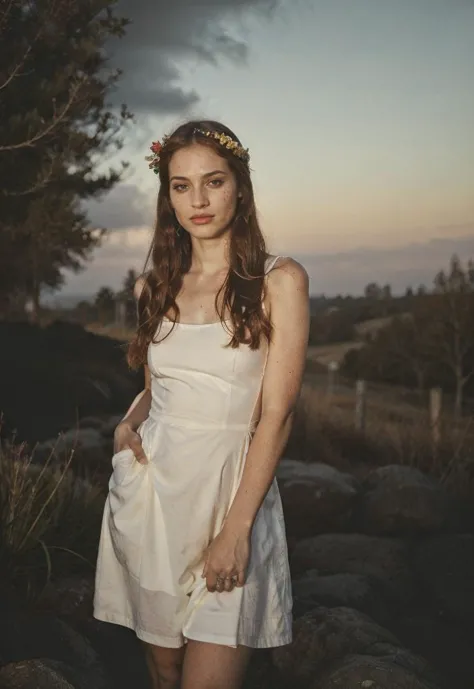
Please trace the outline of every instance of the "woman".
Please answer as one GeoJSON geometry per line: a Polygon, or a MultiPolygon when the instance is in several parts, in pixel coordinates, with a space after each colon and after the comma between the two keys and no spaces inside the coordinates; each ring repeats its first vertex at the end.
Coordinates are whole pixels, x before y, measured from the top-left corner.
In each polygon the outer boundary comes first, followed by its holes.
{"type": "Polygon", "coordinates": [[[155,141],[149,161],[160,180],[156,226],[151,249],[152,269],[136,282],[139,324],[127,358],[133,367],[145,365],[145,387],[116,429],[113,468],[104,515],[98,559],[94,615],[99,619],[128,626],[145,642],[154,689],[239,689],[252,649],[282,645],[291,642],[291,590],[283,515],[274,473],[289,436],[293,413],[301,385],[308,335],[308,280],[305,270],[293,259],[268,256],[257,219],[247,151],[230,129],[210,120],[184,124],[161,143],[155,141]]]}

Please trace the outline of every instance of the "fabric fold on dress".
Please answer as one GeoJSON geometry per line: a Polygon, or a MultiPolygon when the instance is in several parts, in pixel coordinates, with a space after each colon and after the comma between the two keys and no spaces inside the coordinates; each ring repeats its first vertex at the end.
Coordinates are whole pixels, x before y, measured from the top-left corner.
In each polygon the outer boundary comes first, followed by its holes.
{"type": "MultiPolygon", "coordinates": [[[[98,619],[130,627],[146,642],[176,649],[191,639],[233,646],[242,644],[256,649],[289,644],[292,637],[292,597],[283,511],[277,484],[274,480],[257,515],[251,534],[251,552],[245,585],[230,592],[208,592],[202,574],[206,549],[220,531],[239,485],[255,425],[254,415],[260,398],[268,351],[266,344],[254,351],[244,345],[234,349],[226,347],[230,336],[221,322],[201,325],[178,324],[168,338],[149,346],[148,363],[151,374],[152,403],[149,416],[138,429],[149,463],[142,465],[136,461],[130,449],[121,450],[112,457],[112,474],[102,522],[96,576],[94,616],[98,619]]],[[[272,268],[278,257],[272,257],[267,263],[267,272],[272,268]]],[[[173,324],[163,321],[163,335],[173,324]]]]}

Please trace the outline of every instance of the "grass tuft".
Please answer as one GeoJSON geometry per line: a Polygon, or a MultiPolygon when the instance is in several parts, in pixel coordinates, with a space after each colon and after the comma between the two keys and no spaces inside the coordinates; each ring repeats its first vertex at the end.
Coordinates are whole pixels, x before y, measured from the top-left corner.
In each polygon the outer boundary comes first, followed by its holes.
{"type": "Polygon", "coordinates": [[[61,577],[85,573],[90,574],[94,571],[104,499],[103,490],[85,479],[75,476],[70,467],[73,457],[72,451],[66,461],[60,462],[54,459],[54,449],[49,458],[40,466],[34,463],[34,456],[27,454],[25,445],[5,442],[0,445],[0,570],[2,578],[30,602],[38,599],[46,586],[57,577],[61,577]]]}

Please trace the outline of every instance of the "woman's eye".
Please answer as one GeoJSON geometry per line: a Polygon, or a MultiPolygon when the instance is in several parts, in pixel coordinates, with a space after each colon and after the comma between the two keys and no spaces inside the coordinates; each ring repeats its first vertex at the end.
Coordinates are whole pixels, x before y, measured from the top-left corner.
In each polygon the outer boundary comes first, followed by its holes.
{"type": "Polygon", "coordinates": [[[183,191],[186,189],[186,185],[184,184],[178,184],[173,186],[173,190],[178,191],[178,192],[183,191]]]}
{"type": "Polygon", "coordinates": [[[223,185],[224,181],[225,180],[219,179],[214,179],[209,182],[212,186],[219,187],[223,185]]]}

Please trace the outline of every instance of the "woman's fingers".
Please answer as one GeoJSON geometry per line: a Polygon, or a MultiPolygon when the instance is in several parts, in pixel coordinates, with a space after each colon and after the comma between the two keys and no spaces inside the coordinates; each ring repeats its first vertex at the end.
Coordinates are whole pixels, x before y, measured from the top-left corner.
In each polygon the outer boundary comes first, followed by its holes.
{"type": "Polygon", "coordinates": [[[227,593],[228,592],[232,591],[235,585],[235,581],[233,577],[226,577],[224,581],[224,589],[227,593]]]}
{"type": "Polygon", "coordinates": [[[237,586],[239,586],[239,580],[241,580],[243,585],[245,577],[243,572],[241,579],[239,578],[239,574],[235,573],[230,574],[222,572],[218,574],[218,573],[208,568],[206,563],[205,569],[206,573],[205,575],[207,587],[208,591],[213,592],[230,592],[237,586]]]}
{"type": "Polygon", "coordinates": [[[125,422],[120,422],[115,430],[114,437],[114,451],[117,452],[122,450],[128,448],[133,452],[135,458],[139,463],[144,464],[148,463],[142,444],[142,440],[139,434],[135,431],[125,422]]]}
{"type": "Polygon", "coordinates": [[[207,572],[206,576],[206,580],[207,588],[209,592],[215,592],[217,589],[217,574],[213,571],[209,569],[207,572]]]}
{"type": "Polygon", "coordinates": [[[142,464],[147,464],[148,462],[147,458],[143,449],[142,443],[139,435],[134,433],[134,436],[130,438],[129,446],[133,453],[137,461],[142,464]]]}

